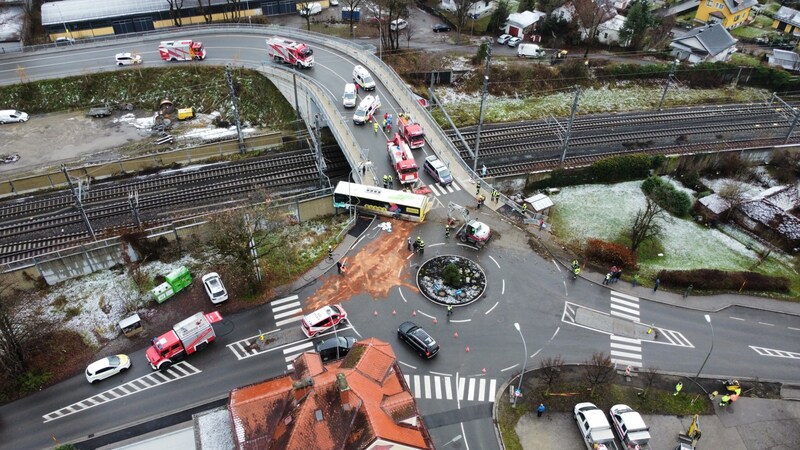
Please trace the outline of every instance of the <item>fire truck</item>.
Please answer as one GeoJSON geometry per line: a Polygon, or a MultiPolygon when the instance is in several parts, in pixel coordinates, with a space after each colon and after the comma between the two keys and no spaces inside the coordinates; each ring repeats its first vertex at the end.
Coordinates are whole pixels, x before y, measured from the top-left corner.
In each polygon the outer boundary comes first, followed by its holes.
{"type": "Polygon", "coordinates": [[[311,68],[314,64],[313,50],[305,44],[287,40],[279,37],[275,37],[266,40],[269,56],[276,62],[293,65],[299,68],[311,68]]]}
{"type": "Polygon", "coordinates": [[[178,41],[162,41],[159,46],[159,52],[162,60],[167,61],[178,61],[201,60],[206,59],[206,52],[201,42],[189,40],[182,40],[178,41]]]}
{"type": "Polygon", "coordinates": [[[399,134],[395,133],[393,140],[387,142],[387,150],[389,159],[398,176],[398,181],[402,184],[414,184],[418,179],[418,167],[410,149],[404,140],[402,140],[399,134]]]}
{"type": "Polygon", "coordinates": [[[425,137],[423,129],[421,125],[413,120],[408,114],[403,114],[399,117],[398,124],[398,128],[401,135],[412,149],[422,148],[425,143],[425,137]]]}
{"type": "Polygon", "coordinates": [[[194,353],[207,347],[216,337],[212,324],[222,320],[221,314],[215,311],[207,314],[199,312],[174,325],[172,330],[152,340],[152,346],[146,350],[146,356],[153,370],[166,371],[176,362],[180,361],[187,355],[194,353]]]}

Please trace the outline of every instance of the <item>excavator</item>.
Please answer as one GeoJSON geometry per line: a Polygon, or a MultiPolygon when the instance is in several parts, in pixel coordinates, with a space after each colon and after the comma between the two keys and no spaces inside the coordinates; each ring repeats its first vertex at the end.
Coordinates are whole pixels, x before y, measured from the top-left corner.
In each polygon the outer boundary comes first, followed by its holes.
{"type": "Polygon", "coordinates": [[[460,213],[463,218],[464,223],[458,228],[454,235],[464,243],[469,243],[481,249],[488,241],[491,236],[491,230],[489,226],[474,219],[469,219],[469,211],[464,207],[449,201],[448,208],[448,224],[453,228],[457,222],[456,214],[460,213]]]}

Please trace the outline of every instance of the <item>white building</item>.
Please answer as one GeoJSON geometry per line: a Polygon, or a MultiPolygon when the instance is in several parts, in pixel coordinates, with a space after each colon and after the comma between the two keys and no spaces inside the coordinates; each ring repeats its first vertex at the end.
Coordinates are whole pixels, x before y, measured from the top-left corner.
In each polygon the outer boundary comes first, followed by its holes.
{"type": "Polygon", "coordinates": [[[794,71],[800,71],[800,55],[797,53],[789,51],[777,49],[773,49],[773,53],[768,56],[768,63],[770,66],[781,67],[787,70],[794,71]]]}
{"type": "MultiPolygon", "coordinates": [[[[489,13],[494,9],[494,3],[490,1],[478,1],[471,4],[468,15],[473,18],[477,18],[489,13]]],[[[456,2],[453,0],[441,0],[440,8],[451,12],[455,12],[457,8],[456,2]]]]}
{"type": "Polygon", "coordinates": [[[695,64],[702,62],[714,62],[727,61],[733,53],[737,52],[736,45],[737,41],[722,25],[717,23],[696,28],[679,37],[673,39],[670,45],[672,55],[680,60],[695,64]]]}
{"type": "Polygon", "coordinates": [[[524,38],[524,36],[532,34],[535,29],[538,22],[546,18],[546,14],[539,11],[525,11],[521,13],[513,13],[508,16],[505,28],[505,33],[515,37],[524,38]]]}
{"type": "MultiPolygon", "coordinates": [[[[624,26],[627,17],[618,14],[610,19],[598,25],[596,37],[598,41],[603,44],[612,45],[612,44],[627,47],[630,43],[630,39],[628,39],[624,42],[621,41],[620,33],[624,26]]],[[[588,30],[582,27],[580,29],[582,40],[587,40],[588,30]]]]}
{"type": "Polygon", "coordinates": [[[21,52],[23,44],[22,38],[22,34],[24,27],[25,16],[22,6],[17,6],[20,2],[8,1],[6,2],[0,1],[0,53],[21,52]]]}

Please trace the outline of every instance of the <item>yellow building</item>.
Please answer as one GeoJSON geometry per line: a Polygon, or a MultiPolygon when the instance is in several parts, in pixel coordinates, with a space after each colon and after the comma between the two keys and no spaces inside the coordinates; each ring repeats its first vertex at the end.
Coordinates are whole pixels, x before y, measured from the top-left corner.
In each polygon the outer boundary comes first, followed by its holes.
{"type": "Polygon", "coordinates": [[[783,6],[775,13],[774,20],[772,27],[781,32],[788,33],[796,35],[800,35],[800,11],[799,11],[783,6]]]}
{"type": "Polygon", "coordinates": [[[737,27],[741,25],[748,19],[752,7],[758,4],[758,0],[700,0],[695,19],[704,23],[721,23],[725,29],[729,29],[737,27]]]}

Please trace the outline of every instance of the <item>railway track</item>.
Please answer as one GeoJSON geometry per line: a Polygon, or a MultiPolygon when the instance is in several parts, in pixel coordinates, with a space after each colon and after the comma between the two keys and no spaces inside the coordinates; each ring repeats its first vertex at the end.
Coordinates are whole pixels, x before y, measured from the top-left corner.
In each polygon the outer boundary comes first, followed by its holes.
{"type": "MultiPolygon", "coordinates": [[[[134,216],[128,201],[128,193],[135,189],[139,193],[137,209],[142,221],[150,225],[163,223],[210,209],[222,203],[242,200],[256,190],[294,192],[316,187],[319,180],[319,173],[313,157],[307,149],[242,163],[205,166],[199,169],[178,171],[161,176],[157,174],[122,183],[106,183],[95,185],[83,201],[86,214],[98,236],[119,234],[122,230],[135,227],[134,216]]],[[[74,208],[71,193],[64,192],[38,200],[14,200],[0,207],[0,261],[6,263],[73,246],[90,239],[80,212],[74,208]]],[[[340,150],[335,146],[322,150],[330,173],[344,173],[350,170],[346,160],[340,150]]]]}

